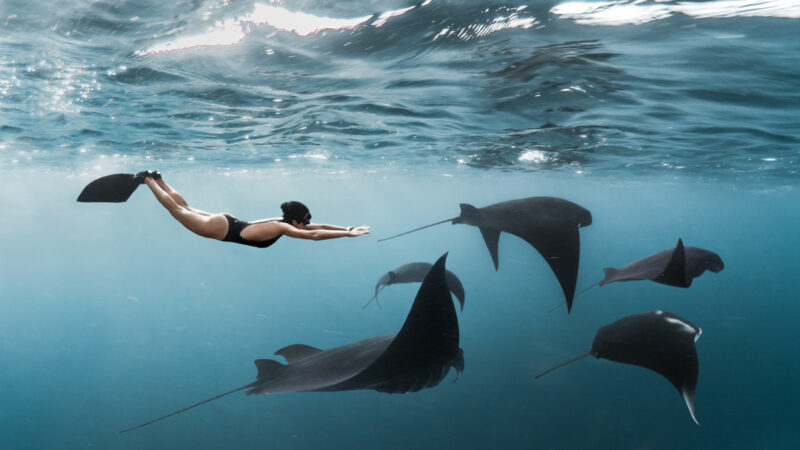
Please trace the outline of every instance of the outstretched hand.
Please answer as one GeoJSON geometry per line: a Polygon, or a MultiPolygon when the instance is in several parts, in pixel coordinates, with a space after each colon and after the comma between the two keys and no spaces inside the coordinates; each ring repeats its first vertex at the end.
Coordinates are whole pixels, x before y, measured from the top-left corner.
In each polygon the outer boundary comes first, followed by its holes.
{"type": "Polygon", "coordinates": [[[349,237],[354,237],[363,235],[371,233],[370,232],[370,227],[366,225],[361,225],[363,226],[356,227],[349,231],[349,237]]]}

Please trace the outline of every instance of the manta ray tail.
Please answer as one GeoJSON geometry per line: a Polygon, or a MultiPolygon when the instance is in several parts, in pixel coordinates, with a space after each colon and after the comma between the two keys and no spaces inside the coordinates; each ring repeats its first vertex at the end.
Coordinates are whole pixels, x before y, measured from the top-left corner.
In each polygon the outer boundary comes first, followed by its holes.
{"type": "Polygon", "coordinates": [[[250,384],[243,386],[237,388],[232,390],[215,396],[182,409],[176,411],[161,417],[157,418],[136,426],[122,430],[120,434],[144,427],[172,416],[186,411],[228,395],[245,389],[254,385],[256,383],[250,383],[250,384]]]}
{"type": "Polygon", "coordinates": [[[564,303],[560,303],[559,301],[559,303],[548,311],[548,313],[551,313],[563,306],[564,306],[564,303]]]}
{"type": "Polygon", "coordinates": [[[599,281],[583,289],[576,294],[576,296],[584,293],[596,286],[602,286],[602,281],[599,281]]]}
{"type": "Polygon", "coordinates": [[[545,371],[534,377],[534,379],[538,379],[543,376],[555,370],[574,362],[588,356],[592,356],[591,352],[585,354],[569,360],[545,371]]]}
{"type": "Polygon", "coordinates": [[[373,296],[367,303],[363,305],[361,309],[366,309],[373,300],[381,311],[382,309],[378,300],[378,293],[382,291],[385,286],[381,286],[380,288],[376,290],[375,294],[373,296]]]}
{"type": "MultiPolygon", "coordinates": [[[[603,286],[602,281],[599,281],[583,289],[575,294],[576,297],[586,292],[596,286],[603,286]]],[[[548,311],[548,312],[552,312],[566,304],[558,302],[558,304],[548,311]]]]}
{"type": "Polygon", "coordinates": [[[380,239],[379,238],[378,242],[382,242],[388,240],[418,231],[427,228],[455,220],[457,218],[452,218],[444,220],[424,226],[405,232],[386,238],[380,239]]]}

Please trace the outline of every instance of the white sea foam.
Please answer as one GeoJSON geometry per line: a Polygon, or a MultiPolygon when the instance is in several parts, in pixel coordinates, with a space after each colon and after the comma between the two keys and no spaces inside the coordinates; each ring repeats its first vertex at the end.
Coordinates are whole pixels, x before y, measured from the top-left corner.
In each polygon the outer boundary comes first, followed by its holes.
{"type": "MultiPolygon", "coordinates": [[[[366,23],[372,19],[371,26],[382,27],[393,18],[401,16],[415,9],[427,6],[431,2],[427,1],[422,4],[388,11],[378,15],[371,14],[352,18],[334,18],[293,11],[277,6],[260,3],[255,4],[252,12],[240,17],[217,22],[202,33],[179,37],[170,41],[159,43],[136,53],[140,55],[154,54],[210,46],[230,46],[240,43],[252,30],[251,25],[260,26],[270,26],[282,32],[289,32],[302,36],[308,36],[328,30],[351,30],[366,23]]],[[[434,39],[444,36],[454,36],[462,40],[468,40],[484,37],[497,32],[514,28],[527,29],[539,23],[532,17],[523,17],[522,13],[527,7],[523,5],[516,8],[507,8],[507,13],[497,15],[488,21],[474,24],[460,29],[443,29],[434,39]]]]}
{"type": "MultiPolygon", "coordinates": [[[[302,36],[307,36],[328,30],[348,30],[353,29],[365,23],[375,16],[371,14],[352,18],[334,18],[292,11],[282,7],[260,3],[256,3],[252,12],[241,17],[217,22],[204,33],[180,37],[171,41],[160,43],[137,53],[142,55],[153,54],[187,49],[206,46],[228,46],[238,44],[252,31],[250,25],[262,26],[270,26],[282,32],[289,32],[302,36]]],[[[384,26],[391,18],[400,16],[417,7],[416,6],[390,11],[380,14],[371,24],[376,27],[384,26]]]]}
{"type": "Polygon", "coordinates": [[[262,4],[256,4],[252,14],[240,19],[244,23],[252,23],[258,25],[268,25],[282,31],[292,32],[301,36],[307,36],[325,30],[337,30],[352,29],[370,19],[373,15],[369,15],[347,19],[341,19],[317,16],[300,12],[293,12],[281,7],[262,4]]]}
{"type": "Polygon", "coordinates": [[[588,2],[572,1],[558,4],[549,11],[560,17],[573,20],[577,23],[586,25],[609,26],[634,25],[664,19],[676,14],[699,18],[766,17],[800,19],[800,3],[795,0],[726,0],[703,2],[656,2],[652,3],[642,0],[588,2]]]}
{"type": "Polygon", "coordinates": [[[405,8],[386,12],[381,15],[371,24],[376,27],[380,27],[387,23],[390,18],[402,15],[411,10],[417,7],[415,6],[405,8]]]}
{"type": "Polygon", "coordinates": [[[543,152],[539,150],[531,150],[523,153],[519,156],[518,160],[522,162],[526,162],[533,163],[537,164],[547,162],[549,159],[547,155],[543,152]]]}

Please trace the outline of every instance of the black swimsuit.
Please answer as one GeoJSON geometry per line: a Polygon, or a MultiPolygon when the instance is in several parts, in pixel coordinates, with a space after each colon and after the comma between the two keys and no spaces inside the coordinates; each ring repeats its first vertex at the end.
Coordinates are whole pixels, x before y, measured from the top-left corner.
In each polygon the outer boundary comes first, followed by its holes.
{"type": "Polygon", "coordinates": [[[262,248],[267,248],[276,242],[280,237],[280,235],[271,239],[263,241],[255,241],[242,238],[240,234],[242,230],[252,224],[249,222],[240,220],[230,215],[224,214],[228,222],[228,231],[226,235],[222,240],[224,241],[231,242],[262,248]]]}

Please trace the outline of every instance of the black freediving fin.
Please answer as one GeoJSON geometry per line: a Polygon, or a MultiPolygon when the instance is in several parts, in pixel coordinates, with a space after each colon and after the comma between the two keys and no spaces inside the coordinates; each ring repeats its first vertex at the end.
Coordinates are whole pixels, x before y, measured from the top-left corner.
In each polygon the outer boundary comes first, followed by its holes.
{"type": "Polygon", "coordinates": [[[109,202],[118,203],[127,201],[132,194],[142,182],[143,178],[140,178],[132,174],[121,173],[104,176],[89,183],[82,191],[76,200],[79,202],[109,202]]]}
{"type": "Polygon", "coordinates": [[[686,276],[686,261],[684,245],[680,237],[673,252],[669,262],[662,273],[652,281],[673,286],[688,288],[691,284],[692,278],[686,276]]]}

